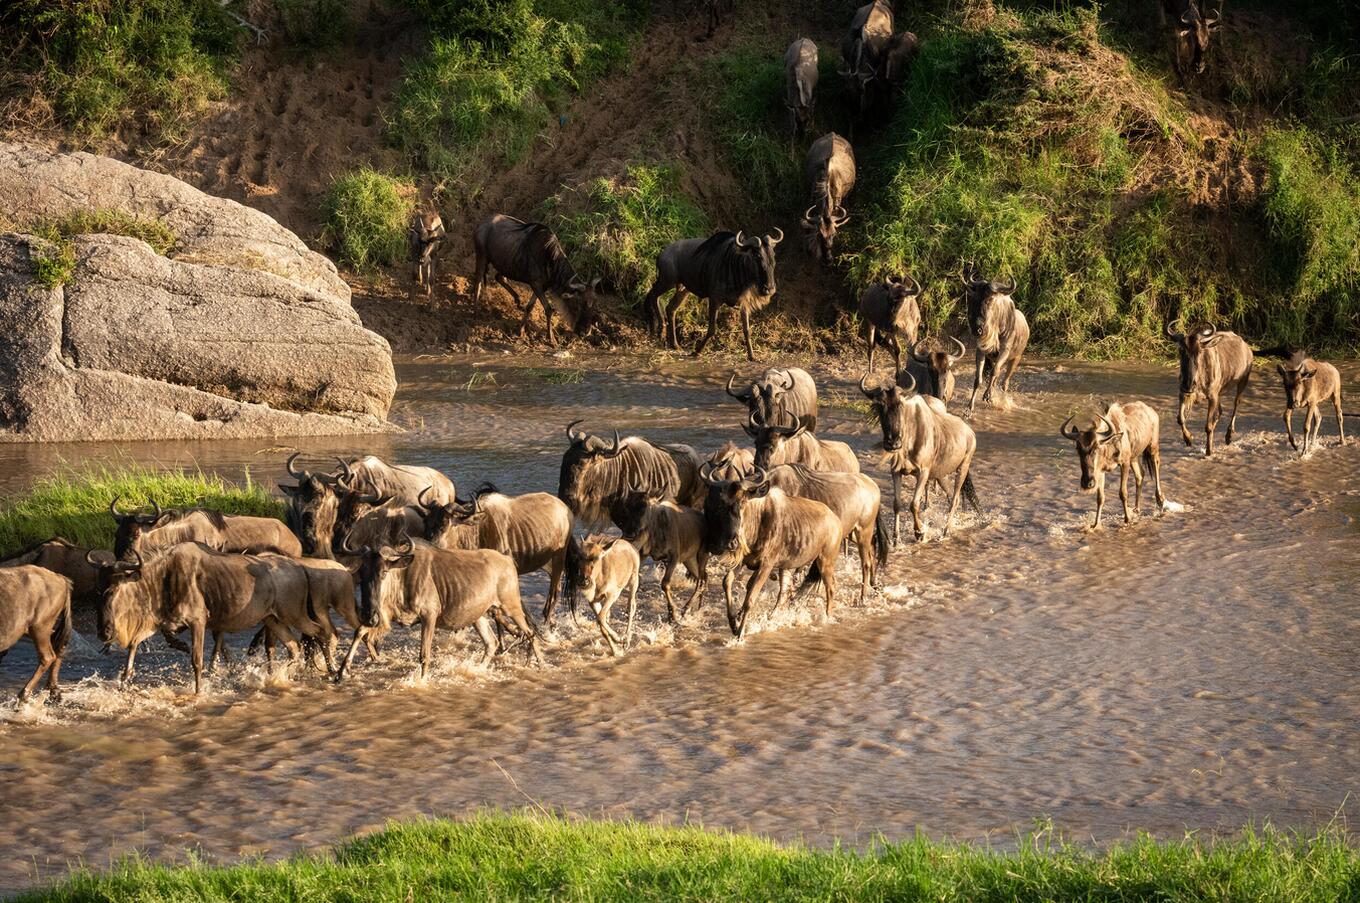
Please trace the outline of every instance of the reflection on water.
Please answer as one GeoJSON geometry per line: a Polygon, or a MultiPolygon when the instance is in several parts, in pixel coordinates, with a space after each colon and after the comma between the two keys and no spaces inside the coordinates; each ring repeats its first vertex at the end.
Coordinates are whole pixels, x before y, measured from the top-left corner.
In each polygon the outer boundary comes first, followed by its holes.
{"type": "MultiPolygon", "coordinates": [[[[65,669],[65,706],[0,704],[0,823],[5,824],[0,888],[23,886],[34,871],[140,847],[161,856],[198,846],[210,855],[285,854],[396,818],[534,801],[586,815],[693,820],[819,842],[926,831],[963,838],[1005,835],[1041,815],[1079,836],[1110,838],[1133,826],[1169,833],[1267,818],[1281,825],[1311,825],[1354,803],[1360,696],[1360,443],[1338,450],[1332,420],[1323,426],[1327,445],[1304,460],[1289,452],[1278,427],[1280,392],[1266,371],[1243,405],[1240,440],[1207,462],[1174,437],[1174,369],[1032,361],[1021,373],[1013,406],[978,412],[979,452],[972,469],[985,512],[965,517],[950,540],[897,549],[880,594],[864,609],[853,604],[858,568],[843,561],[841,608],[828,624],[807,600],[739,646],[726,633],[716,581],[701,616],[677,631],[662,622],[663,603],[649,577],[632,652],[613,660],[592,625],[562,617],[543,669],[514,654],[486,669],[473,634],[442,635],[436,674],[414,681],[415,638],[395,635],[381,663],[366,663],[342,687],[240,661],[246,637],[236,637],[236,663],[212,678],[201,700],[189,698],[186,660],[151,640],[132,691],[115,688],[116,662],[79,637],[65,669]],[[1078,464],[1056,429],[1068,412],[1114,398],[1146,400],[1163,415],[1164,482],[1174,510],[1124,527],[1109,506],[1105,530],[1085,530],[1095,500],[1077,492],[1078,464]]],[[[488,356],[403,364],[395,417],[413,431],[395,438],[310,440],[297,446],[321,456],[367,450],[447,470],[463,488],[491,478],[507,492],[554,488],[567,420],[711,448],[740,434],[740,407],[721,393],[727,370],[688,361],[586,360],[579,383],[535,369],[555,362],[488,356]]],[[[289,444],[236,442],[125,447],[129,458],[277,478],[289,444]]],[[[109,448],[5,446],[0,451],[6,493],[60,464],[111,454],[109,448]]],[[[877,435],[853,408],[825,406],[823,433],[851,442],[876,478],[877,435]]],[[[815,367],[825,398],[857,398],[852,367],[815,367]]],[[[0,665],[0,688],[16,688],[31,670],[32,648],[22,645],[0,665]]],[[[541,606],[545,577],[525,579],[526,608],[541,606]]]]}

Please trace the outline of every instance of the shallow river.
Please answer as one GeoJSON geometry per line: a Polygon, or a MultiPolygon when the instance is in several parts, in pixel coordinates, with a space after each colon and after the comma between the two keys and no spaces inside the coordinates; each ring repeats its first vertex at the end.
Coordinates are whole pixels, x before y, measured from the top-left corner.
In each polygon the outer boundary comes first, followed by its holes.
{"type": "MultiPolygon", "coordinates": [[[[0,667],[0,890],[16,889],[77,859],[97,866],[134,847],[168,858],[195,847],[212,856],[283,855],[399,818],[535,803],[583,815],[693,821],[822,843],[926,833],[1002,843],[1044,816],[1077,838],[1109,839],[1137,827],[1168,835],[1268,819],[1279,825],[1313,827],[1341,811],[1355,817],[1360,776],[1360,442],[1338,449],[1329,411],[1322,448],[1303,461],[1284,444],[1274,370],[1259,368],[1239,422],[1240,440],[1206,460],[1175,437],[1173,367],[1032,361],[1020,371],[1012,406],[978,411],[979,452],[972,469],[985,512],[964,517],[949,540],[937,541],[942,511],[932,511],[932,542],[896,549],[883,589],[866,608],[854,605],[858,569],[843,561],[841,609],[825,624],[809,598],[738,646],[728,636],[716,582],[702,615],[677,632],[664,625],[650,566],[634,649],[615,661],[590,626],[561,617],[545,669],[514,655],[483,669],[475,636],[442,635],[437,673],[422,684],[412,678],[413,638],[394,636],[383,663],[363,665],[345,686],[327,685],[314,673],[289,677],[238,656],[195,701],[185,658],[150,640],[131,691],[116,689],[117,660],[78,636],[64,668],[65,704],[16,707],[9,695],[32,672],[32,647],[17,646],[0,667]],[[1104,531],[1086,531],[1094,500],[1078,492],[1075,454],[1056,429],[1068,412],[1111,397],[1148,400],[1163,416],[1164,482],[1174,510],[1123,526],[1113,490],[1104,531]]],[[[402,363],[395,418],[412,431],[387,440],[311,440],[300,447],[319,455],[369,451],[447,470],[463,489],[490,478],[504,491],[555,490],[566,420],[710,448],[741,435],[741,408],[721,392],[727,371],[712,363],[603,359],[563,362],[486,355],[402,363]]],[[[238,442],[174,446],[0,447],[0,492],[14,493],[40,474],[90,458],[188,464],[274,482],[291,444],[238,442]]],[[[850,370],[812,364],[823,393],[822,435],[848,440],[876,478],[879,434],[842,401],[858,396],[850,370]]],[[[537,610],[547,581],[525,578],[526,607],[537,610]]],[[[1342,376],[1354,388],[1360,368],[1348,365],[1342,376]]]]}

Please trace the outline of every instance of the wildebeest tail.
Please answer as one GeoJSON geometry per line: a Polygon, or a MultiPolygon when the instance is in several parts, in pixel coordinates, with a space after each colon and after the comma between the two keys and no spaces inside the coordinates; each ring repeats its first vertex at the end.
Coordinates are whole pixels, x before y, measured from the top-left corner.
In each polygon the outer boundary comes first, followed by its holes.
{"type": "Polygon", "coordinates": [[[877,565],[881,567],[886,565],[889,557],[890,539],[892,533],[889,521],[889,513],[881,507],[876,519],[873,537],[873,549],[877,565]]]}
{"type": "Polygon", "coordinates": [[[577,598],[582,576],[582,551],[580,543],[576,536],[572,535],[569,540],[565,556],[561,587],[562,596],[567,602],[574,617],[577,611],[577,598]]]}
{"type": "Polygon", "coordinates": [[[965,477],[962,488],[962,492],[964,497],[975,512],[982,513],[981,505],[972,480],[971,473],[965,477]]]}
{"type": "Polygon", "coordinates": [[[813,561],[807,572],[796,593],[796,597],[800,599],[810,591],[816,583],[820,582],[822,578],[820,559],[813,561]]]}
{"type": "Polygon", "coordinates": [[[57,656],[61,656],[70,640],[73,628],[72,607],[70,586],[68,581],[64,607],[54,624],[51,639],[51,643],[53,650],[57,656]]]}

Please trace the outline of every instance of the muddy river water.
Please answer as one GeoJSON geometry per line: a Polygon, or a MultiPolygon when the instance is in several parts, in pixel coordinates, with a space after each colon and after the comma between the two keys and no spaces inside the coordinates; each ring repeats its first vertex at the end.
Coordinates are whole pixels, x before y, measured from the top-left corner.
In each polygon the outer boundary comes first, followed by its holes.
{"type": "MultiPolygon", "coordinates": [[[[841,609],[825,624],[809,598],[737,646],[727,633],[716,585],[702,614],[677,632],[665,624],[649,566],[635,648],[613,660],[592,627],[561,618],[544,668],[515,656],[484,669],[474,635],[442,635],[436,674],[416,682],[412,637],[394,636],[383,662],[362,667],[341,687],[312,674],[287,676],[240,658],[192,699],[186,658],[150,640],[132,690],[116,688],[117,659],[100,655],[92,636],[77,637],[64,669],[66,703],[16,707],[9,695],[31,671],[32,647],[17,646],[0,668],[0,890],[13,890],[78,860],[97,866],[132,848],[170,858],[194,847],[211,856],[285,855],[399,818],[535,803],[583,815],[700,822],[822,844],[912,833],[1002,842],[1045,816],[1075,838],[1112,839],[1135,827],[1165,834],[1238,826],[1253,819],[1306,828],[1356,810],[1360,776],[1360,442],[1338,449],[1329,411],[1321,449],[1302,460],[1283,443],[1277,377],[1262,365],[1243,404],[1239,441],[1208,460],[1174,436],[1175,369],[1170,365],[1103,365],[1034,360],[1021,369],[1012,406],[977,411],[978,453],[972,470],[985,511],[965,516],[947,541],[937,541],[942,511],[932,511],[932,542],[896,549],[883,588],[866,607],[854,605],[858,569],[843,561],[841,609]],[[1068,412],[1110,398],[1146,400],[1163,415],[1164,482],[1174,510],[1123,526],[1114,496],[1103,531],[1086,531],[1094,498],[1078,493],[1075,455],[1056,429],[1068,412]]],[[[626,359],[536,360],[492,354],[402,362],[394,418],[411,429],[397,438],[310,440],[299,447],[319,455],[367,451],[444,469],[465,489],[489,478],[507,493],[555,488],[566,420],[710,448],[741,435],[741,408],[721,392],[727,370],[715,362],[626,359]]],[[[193,445],[0,447],[0,492],[13,493],[44,472],[91,458],[189,464],[274,482],[290,443],[238,442],[193,445]]],[[[844,402],[858,397],[850,368],[809,363],[823,390],[822,435],[849,441],[876,478],[879,434],[844,402]]],[[[545,577],[525,578],[527,608],[541,605],[545,577]]],[[[1342,367],[1353,398],[1360,366],[1342,367]]]]}

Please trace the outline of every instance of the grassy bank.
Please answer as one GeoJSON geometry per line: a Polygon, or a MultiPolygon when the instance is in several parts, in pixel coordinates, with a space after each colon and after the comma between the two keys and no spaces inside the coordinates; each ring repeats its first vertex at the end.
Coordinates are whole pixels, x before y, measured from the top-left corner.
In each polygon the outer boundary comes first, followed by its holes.
{"type": "Polygon", "coordinates": [[[108,508],[115,497],[121,497],[120,507],[125,511],[154,499],[162,508],[200,506],[232,514],[283,517],[283,504],[269,495],[263,487],[247,479],[243,485],[232,484],[215,475],[183,470],[164,471],[136,466],[121,466],[115,469],[103,467],[60,473],[38,482],[30,491],[0,506],[0,559],[34,543],[59,535],[78,545],[91,548],[111,548],[115,525],[108,508]]]}
{"type": "Polygon", "coordinates": [[[977,846],[916,840],[876,845],[866,853],[776,844],[753,836],[615,822],[582,822],[530,815],[481,815],[466,821],[431,821],[397,826],[338,846],[330,855],[305,856],[271,866],[255,863],[219,868],[197,864],[171,869],[135,859],[119,864],[103,877],[81,872],[61,885],[20,895],[19,901],[332,900],[408,901],[460,898],[486,900],[817,900],[1044,901],[1248,900],[1297,902],[1354,900],[1360,891],[1360,858],[1338,832],[1300,838],[1269,830],[1214,843],[1191,838],[1163,843],[1142,837],[1097,852],[1065,844],[1044,832],[1025,838],[1016,852],[1000,853],[977,846]]]}

